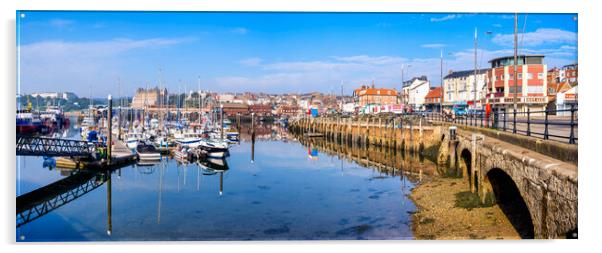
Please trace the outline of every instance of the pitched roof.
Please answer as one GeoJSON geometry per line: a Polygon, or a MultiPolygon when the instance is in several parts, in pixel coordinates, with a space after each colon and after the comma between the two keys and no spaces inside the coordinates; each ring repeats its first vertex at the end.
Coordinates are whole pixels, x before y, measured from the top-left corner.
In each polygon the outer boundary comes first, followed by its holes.
{"type": "Polygon", "coordinates": [[[355,90],[356,95],[360,96],[367,95],[384,95],[397,96],[397,91],[393,89],[381,88],[371,88],[361,89],[361,88],[355,90]]]}
{"type": "Polygon", "coordinates": [[[438,87],[434,87],[436,88],[431,89],[425,97],[426,98],[441,98],[442,92],[442,90],[440,86],[438,87]]]}
{"type": "MultiPolygon", "coordinates": [[[[444,79],[455,78],[462,77],[466,77],[474,74],[474,70],[466,70],[462,71],[456,71],[449,74],[444,77],[444,79]]],[[[488,69],[479,69],[481,70],[477,70],[477,74],[482,74],[486,73],[488,69]]]]}

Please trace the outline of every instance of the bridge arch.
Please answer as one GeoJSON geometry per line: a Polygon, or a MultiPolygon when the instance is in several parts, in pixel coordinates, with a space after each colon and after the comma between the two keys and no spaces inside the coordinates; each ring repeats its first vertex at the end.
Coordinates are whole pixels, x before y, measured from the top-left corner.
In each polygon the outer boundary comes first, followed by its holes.
{"type": "Polygon", "coordinates": [[[474,177],[472,170],[472,154],[468,148],[461,148],[459,163],[462,173],[467,179],[469,183],[469,188],[473,190],[473,186],[475,186],[474,177]]]}
{"type": "Polygon", "coordinates": [[[483,188],[486,188],[489,193],[485,194],[484,198],[492,198],[497,204],[513,226],[522,238],[526,238],[533,239],[535,234],[534,225],[531,212],[520,190],[512,177],[502,169],[498,168],[493,168],[488,170],[483,180],[483,188]]]}

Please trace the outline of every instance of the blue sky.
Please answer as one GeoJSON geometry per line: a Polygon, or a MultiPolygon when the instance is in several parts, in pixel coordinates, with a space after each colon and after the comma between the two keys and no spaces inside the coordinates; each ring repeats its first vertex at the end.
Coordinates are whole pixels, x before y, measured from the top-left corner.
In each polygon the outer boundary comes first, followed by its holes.
{"type": "MultiPolygon", "coordinates": [[[[20,92],[25,94],[37,91],[71,91],[81,96],[105,96],[110,93],[118,95],[117,83],[119,78],[122,95],[132,95],[136,87],[156,86],[161,78],[171,92],[197,88],[199,77],[202,88],[221,92],[230,91],[258,91],[274,93],[319,91],[340,93],[341,82],[346,93],[363,84],[374,82],[377,86],[399,88],[401,81],[401,67],[406,65],[405,80],[412,76],[426,75],[434,86],[440,83],[440,51],[444,51],[444,71],[473,69],[473,40],[476,26],[479,41],[478,67],[487,67],[487,61],[494,57],[512,54],[514,14],[427,13],[267,13],[149,12],[101,12],[23,11],[17,13],[20,78],[20,92]]],[[[577,62],[577,14],[520,14],[519,19],[519,36],[520,52],[528,54],[544,54],[548,68],[577,62]]]]}

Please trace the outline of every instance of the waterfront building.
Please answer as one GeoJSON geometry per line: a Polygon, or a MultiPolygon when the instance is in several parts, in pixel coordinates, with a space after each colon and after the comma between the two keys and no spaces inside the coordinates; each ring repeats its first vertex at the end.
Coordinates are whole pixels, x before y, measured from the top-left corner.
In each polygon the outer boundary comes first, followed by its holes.
{"type": "Polygon", "coordinates": [[[438,111],[440,106],[441,101],[442,89],[441,87],[433,87],[425,97],[425,109],[427,110],[438,111]]]}
{"type": "Polygon", "coordinates": [[[572,92],[568,93],[568,99],[564,100],[565,96],[564,93],[577,86],[578,82],[577,75],[577,64],[573,64],[567,65],[561,68],[555,67],[549,70],[547,74],[548,87],[547,89],[548,105],[547,107],[553,115],[555,110],[569,109],[571,104],[577,104],[576,95],[576,89],[574,91],[575,95],[572,92]],[[557,101],[557,97],[561,97],[559,101],[557,101]],[[564,105],[567,100],[568,104],[564,105]],[[572,95],[576,96],[573,98],[572,95]]]}
{"type": "Polygon", "coordinates": [[[562,116],[570,116],[570,112],[561,110],[569,110],[573,106],[577,109],[578,101],[578,86],[572,86],[566,81],[557,93],[555,101],[556,109],[561,111],[555,114],[562,116]]]}
{"type": "Polygon", "coordinates": [[[280,105],[277,109],[277,114],[283,116],[288,116],[290,117],[299,115],[301,112],[300,108],[298,106],[294,105],[280,105]]]}
{"type": "Polygon", "coordinates": [[[233,103],[235,99],[235,95],[230,93],[219,94],[218,99],[219,103],[233,103]]]}
{"type": "Polygon", "coordinates": [[[578,82],[578,66],[575,62],[575,64],[566,65],[562,67],[562,69],[564,73],[564,79],[561,79],[561,81],[566,81],[571,85],[578,82]]]}
{"type": "Polygon", "coordinates": [[[59,98],[67,100],[77,99],[79,97],[78,96],[71,92],[41,92],[37,93],[32,93],[31,96],[35,98],[35,97],[48,98],[59,98]]]}
{"type": "MultiPolygon", "coordinates": [[[[543,63],[544,55],[519,55],[517,65],[517,111],[526,112],[528,108],[532,111],[544,111],[548,103],[547,90],[547,65],[543,63]]],[[[514,97],[514,56],[507,56],[490,60],[491,68],[487,72],[487,88],[486,103],[490,103],[497,107],[507,108],[509,111],[513,111],[514,97]]]]}
{"type": "Polygon", "coordinates": [[[249,112],[250,113],[255,113],[256,116],[271,116],[272,114],[272,106],[267,104],[254,104],[248,106],[249,112]]]}
{"type": "Polygon", "coordinates": [[[133,97],[131,107],[135,109],[143,109],[146,107],[156,107],[162,105],[166,105],[168,100],[168,93],[166,88],[160,89],[156,87],[151,89],[145,89],[141,88],[137,89],[136,93],[133,97]]]}
{"type": "Polygon", "coordinates": [[[224,114],[228,116],[236,116],[237,114],[244,115],[248,115],[249,113],[249,106],[245,104],[233,103],[224,103],[220,105],[222,105],[224,114]]]}
{"type": "Polygon", "coordinates": [[[411,108],[415,110],[423,110],[426,96],[430,90],[430,82],[425,75],[420,77],[415,77],[410,80],[403,83],[402,92],[402,98],[404,99],[403,103],[407,105],[411,108]]]}
{"type": "Polygon", "coordinates": [[[475,70],[454,71],[450,71],[450,73],[444,77],[444,91],[445,89],[444,107],[450,107],[457,104],[467,105],[473,107],[475,99],[477,103],[477,107],[481,108],[481,100],[485,98],[486,92],[486,78],[488,69],[478,69],[475,78],[475,70]],[[475,89],[475,79],[476,78],[476,92],[475,89]]]}
{"type": "Polygon", "coordinates": [[[398,95],[397,91],[393,89],[383,88],[375,88],[374,85],[370,87],[364,85],[360,88],[354,90],[353,94],[357,107],[363,107],[367,105],[389,105],[398,103],[397,95],[398,95]]]}
{"type": "Polygon", "coordinates": [[[355,103],[351,102],[352,103],[344,103],[342,106],[342,112],[348,114],[356,113],[355,112],[355,108],[356,110],[355,103]]]}

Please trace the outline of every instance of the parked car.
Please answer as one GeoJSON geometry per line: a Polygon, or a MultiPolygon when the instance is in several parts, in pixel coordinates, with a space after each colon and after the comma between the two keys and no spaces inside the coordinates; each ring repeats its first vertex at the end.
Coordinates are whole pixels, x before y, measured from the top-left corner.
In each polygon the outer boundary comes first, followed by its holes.
{"type": "Polygon", "coordinates": [[[454,105],[452,109],[453,111],[453,112],[457,118],[466,116],[467,114],[467,106],[461,105],[454,105]]]}
{"type": "Polygon", "coordinates": [[[466,111],[467,116],[476,117],[481,118],[479,117],[484,117],[485,111],[482,109],[475,109],[471,108],[466,111]]]}

